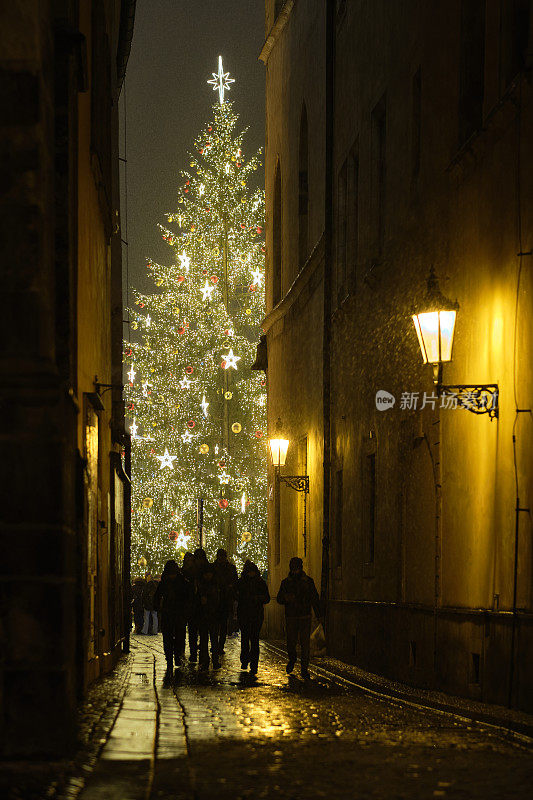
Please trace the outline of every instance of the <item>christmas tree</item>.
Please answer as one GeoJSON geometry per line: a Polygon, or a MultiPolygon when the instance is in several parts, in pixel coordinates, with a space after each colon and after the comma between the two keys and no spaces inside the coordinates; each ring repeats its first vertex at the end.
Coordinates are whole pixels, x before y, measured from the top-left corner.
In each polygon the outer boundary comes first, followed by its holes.
{"type": "Polygon", "coordinates": [[[246,160],[242,148],[244,132],[236,133],[237,116],[223,96],[233,81],[223,71],[221,59],[211,82],[220,99],[213,107],[213,118],[198,137],[179,191],[177,212],[168,214],[168,225],[161,228],[163,238],[175,252],[174,263],[167,267],[150,260],[147,265],[155,285],[152,295],[133,291],[135,306],[129,311],[133,333],[125,344],[126,381],[125,396],[132,442],[132,564],[145,557],[150,571],[159,572],[166,561],[200,545],[198,509],[203,508],[203,543],[211,559],[218,547],[225,547],[239,566],[249,557],[262,568],[266,567],[267,544],[266,521],[266,382],[263,374],[251,371],[264,311],[264,191],[249,189],[248,182],[259,165],[259,153],[246,160]]]}

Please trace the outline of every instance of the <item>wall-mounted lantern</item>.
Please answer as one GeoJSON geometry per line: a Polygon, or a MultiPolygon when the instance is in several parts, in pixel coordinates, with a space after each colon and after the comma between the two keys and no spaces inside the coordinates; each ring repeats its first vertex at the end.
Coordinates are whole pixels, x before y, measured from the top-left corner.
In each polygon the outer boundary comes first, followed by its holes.
{"type": "Polygon", "coordinates": [[[283,436],[281,419],[278,418],[275,436],[268,440],[270,454],[276,475],[276,481],[285,483],[291,488],[297,491],[303,491],[309,494],[309,475],[301,476],[297,475],[283,476],[280,473],[280,467],[285,465],[287,451],[290,443],[288,439],[283,436]]]}
{"type": "Polygon", "coordinates": [[[446,403],[446,407],[462,407],[476,414],[488,414],[491,420],[498,417],[498,385],[442,385],[443,363],[451,361],[456,319],[456,314],[460,304],[445,297],[440,291],[435,271],[432,266],[428,279],[426,296],[412,316],[420,347],[424,364],[429,363],[433,368],[433,380],[437,386],[437,396],[450,398],[446,403]]]}

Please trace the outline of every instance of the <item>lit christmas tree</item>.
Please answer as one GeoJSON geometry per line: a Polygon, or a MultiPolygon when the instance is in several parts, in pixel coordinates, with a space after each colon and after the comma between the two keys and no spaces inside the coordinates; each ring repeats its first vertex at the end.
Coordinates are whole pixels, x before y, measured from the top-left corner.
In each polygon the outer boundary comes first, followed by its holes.
{"type": "Polygon", "coordinates": [[[246,160],[241,149],[244,132],[236,134],[237,117],[223,95],[233,81],[223,70],[221,59],[211,82],[220,99],[213,108],[213,119],[199,135],[178,197],[179,211],[168,215],[168,227],[161,227],[164,240],[175,250],[176,262],[167,267],[148,261],[148,267],[157,288],[153,294],[144,295],[134,291],[135,307],[130,312],[131,328],[140,332],[125,344],[125,362],[128,368],[125,395],[132,441],[132,565],[145,556],[149,569],[159,573],[166,560],[200,545],[197,524],[198,501],[202,500],[204,545],[211,558],[218,547],[225,547],[240,566],[245,558],[251,558],[262,568],[266,567],[267,544],[266,521],[266,393],[264,373],[251,372],[264,311],[264,196],[262,190],[251,191],[246,183],[259,165],[258,154],[246,160]]]}

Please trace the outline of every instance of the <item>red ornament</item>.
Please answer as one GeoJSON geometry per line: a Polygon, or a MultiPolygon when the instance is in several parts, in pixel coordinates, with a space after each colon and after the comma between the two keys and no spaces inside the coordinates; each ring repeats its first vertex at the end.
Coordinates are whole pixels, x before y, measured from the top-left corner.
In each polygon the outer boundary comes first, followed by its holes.
{"type": "Polygon", "coordinates": [[[195,422],[194,420],[189,420],[187,424],[190,429],[192,429],[194,428],[196,423],[195,422]]]}
{"type": "Polygon", "coordinates": [[[221,363],[221,368],[225,369],[226,367],[226,362],[224,359],[221,363]]]}
{"type": "Polygon", "coordinates": [[[212,275],[210,278],[213,283],[218,283],[218,277],[216,275],[212,275]]]}
{"type": "Polygon", "coordinates": [[[257,226],[256,230],[258,234],[262,233],[262,228],[259,226],[257,226]]]}
{"type": "Polygon", "coordinates": [[[212,131],[212,127],[210,126],[208,126],[208,131],[212,131]]]}
{"type": "Polygon", "coordinates": [[[175,541],[177,540],[179,535],[177,531],[171,531],[169,534],[169,538],[171,541],[175,541]]]}
{"type": "Polygon", "coordinates": [[[240,223],[242,224],[240,225],[243,230],[245,228],[245,224],[244,223],[240,223]]]}
{"type": "Polygon", "coordinates": [[[131,356],[132,354],[132,349],[130,348],[125,352],[126,356],[131,356]]]}
{"type": "Polygon", "coordinates": [[[264,379],[262,379],[260,383],[260,384],[262,387],[266,386],[266,380],[264,379]]]}
{"type": "Polygon", "coordinates": [[[222,469],[226,466],[226,462],[225,459],[221,459],[218,463],[219,468],[222,469]]]}
{"type": "Polygon", "coordinates": [[[264,254],[266,251],[266,250],[265,246],[262,246],[261,250],[264,254]]]}
{"type": "Polygon", "coordinates": [[[204,151],[203,148],[200,148],[199,151],[200,154],[203,154],[204,151]]]}
{"type": "Polygon", "coordinates": [[[237,162],[236,165],[239,169],[241,167],[241,163],[237,162]]]}
{"type": "Polygon", "coordinates": [[[177,281],[178,279],[178,283],[182,283],[185,279],[185,277],[183,276],[178,276],[177,281]]]}
{"type": "Polygon", "coordinates": [[[191,181],[187,180],[185,185],[187,186],[190,185],[190,182],[191,181]]]}
{"type": "Polygon", "coordinates": [[[194,369],[192,365],[190,365],[186,367],[186,370],[187,374],[191,375],[193,373],[194,369]]]}
{"type": "Polygon", "coordinates": [[[139,303],[140,307],[144,307],[145,305],[145,304],[141,302],[139,303]]]}
{"type": "Polygon", "coordinates": [[[134,404],[132,401],[128,406],[128,410],[134,410],[134,404]]]}
{"type": "Polygon", "coordinates": [[[249,286],[250,291],[254,292],[256,287],[253,284],[249,286]]]}
{"type": "Polygon", "coordinates": [[[259,430],[255,433],[256,438],[261,439],[263,435],[263,432],[259,430]]]}
{"type": "Polygon", "coordinates": [[[182,326],[178,328],[178,334],[181,335],[185,332],[185,328],[186,327],[182,326]]]}
{"type": "Polygon", "coordinates": [[[188,193],[189,190],[186,188],[184,190],[185,193],[188,193]]]}
{"type": "Polygon", "coordinates": [[[219,500],[219,504],[220,508],[225,509],[228,507],[228,501],[226,498],[222,498],[219,500]]]}

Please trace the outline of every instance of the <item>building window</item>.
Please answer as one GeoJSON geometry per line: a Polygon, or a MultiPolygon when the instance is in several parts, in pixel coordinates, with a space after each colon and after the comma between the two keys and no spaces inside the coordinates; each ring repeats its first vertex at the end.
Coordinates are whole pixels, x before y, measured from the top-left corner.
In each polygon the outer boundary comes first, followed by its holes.
{"type": "Polygon", "coordinates": [[[421,142],[421,70],[419,66],[412,79],[412,111],[411,140],[411,172],[413,180],[418,177],[420,170],[421,142]]]}
{"type": "Polygon", "coordinates": [[[459,101],[459,145],[464,144],[481,126],[482,122],[484,90],[485,50],[485,0],[462,0],[461,11],[460,68],[459,101]]]}
{"type": "Polygon", "coordinates": [[[343,548],[343,469],[336,470],[334,491],[335,501],[334,509],[335,553],[335,565],[338,567],[342,566],[343,548]]]}
{"type": "Polygon", "coordinates": [[[371,134],[372,138],[372,189],[375,224],[375,232],[376,252],[377,256],[382,256],[385,234],[386,174],[386,98],[384,94],[372,112],[371,134]]]}
{"type": "Polygon", "coordinates": [[[300,126],[299,151],[299,262],[300,268],[305,263],[308,253],[308,212],[309,202],[308,179],[308,125],[306,108],[304,103],[302,111],[300,126]]]}
{"type": "Polygon", "coordinates": [[[346,260],[347,222],[347,193],[348,171],[348,160],[345,160],[338,175],[337,196],[337,301],[341,302],[346,293],[346,260]]]}
{"type": "Polygon", "coordinates": [[[365,564],[373,564],[375,552],[375,530],[376,508],[376,454],[372,453],[365,457],[363,483],[363,491],[364,505],[363,510],[364,550],[364,560],[365,564]]]}
{"type": "Polygon", "coordinates": [[[282,293],[282,258],[281,235],[282,212],[281,205],[281,170],[279,160],[277,161],[275,172],[273,206],[273,245],[272,262],[273,284],[273,307],[280,302],[282,293]]]}
{"type": "Polygon", "coordinates": [[[501,13],[500,72],[504,90],[525,66],[529,39],[531,6],[531,0],[502,0],[501,7],[501,13]]]}

